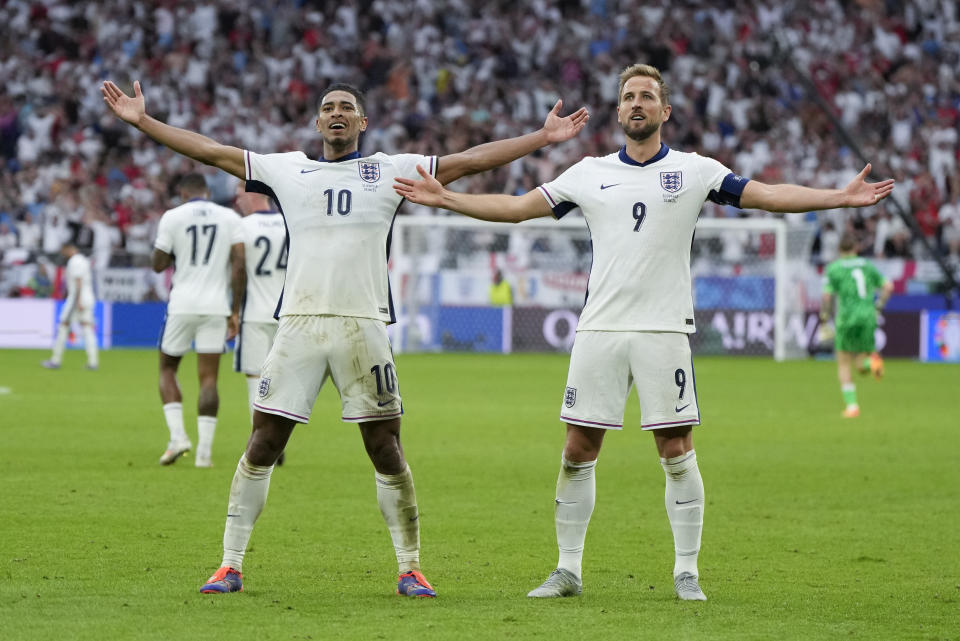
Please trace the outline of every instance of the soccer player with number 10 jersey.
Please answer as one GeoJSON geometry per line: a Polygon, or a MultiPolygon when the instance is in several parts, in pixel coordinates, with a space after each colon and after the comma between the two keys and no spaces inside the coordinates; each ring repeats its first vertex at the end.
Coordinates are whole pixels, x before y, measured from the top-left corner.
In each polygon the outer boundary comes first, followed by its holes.
{"type": "Polygon", "coordinates": [[[548,113],[543,129],[523,136],[479,145],[462,152],[441,157],[410,154],[360,156],[359,137],[368,125],[362,92],[347,84],[332,85],[321,94],[315,126],[323,138],[323,158],[311,159],[301,152],[264,155],[221,144],[199,134],[164,124],[147,115],[139,82],[131,98],[109,80],[101,87],[105,102],[118,117],[174,151],[219,168],[247,182],[247,187],[270,195],[282,211],[289,235],[289,255],[276,336],[262,369],[257,392],[252,433],[232,481],[224,537],[224,554],[220,569],[200,588],[205,594],[242,591],[241,563],[255,522],[265,504],[271,473],[296,423],[306,423],[319,390],[329,377],[340,392],[343,421],[356,423],[375,470],[377,500],[393,541],[399,568],[397,594],[412,597],[434,597],[436,592],[420,572],[419,512],[411,473],[400,442],[401,401],[397,372],[385,326],[394,319],[386,262],[392,221],[403,199],[390,188],[395,179],[416,177],[419,165],[443,185],[466,175],[495,168],[552,143],[568,140],[584,128],[589,115],[583,108],[564,118],[559,117],[560,102],[548,113]]]}

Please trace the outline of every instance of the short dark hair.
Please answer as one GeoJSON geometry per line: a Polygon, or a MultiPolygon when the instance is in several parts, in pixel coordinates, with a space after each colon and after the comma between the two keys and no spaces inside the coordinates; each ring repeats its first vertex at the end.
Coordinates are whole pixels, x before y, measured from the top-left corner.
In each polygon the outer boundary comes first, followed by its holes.
{"type": "Polygon", "coordinates": [[[365,97],[362,91],[352,85],[345,83],[335,83],[330,85],[321,93],[320,98],[317,104],[318,113],[326,96],[333,91],[342,91],[352,94],[356,100],[361,116],[365,116],[365,97]]]}
{"type": "Polygon", "coordinates": [[[858,245],[857,237],[853,234],[848,232],[842,235],[839,245],[839,250],[842,252],[847,252],[854,251],[858,245]]]}
{"type": "Polygon", "coordinates": [[[203,174],[195,173],[188,173],[181,178],[178,184],[178,188],[191,194],[203,194],[208,192],[209,189],[203,174]]]}

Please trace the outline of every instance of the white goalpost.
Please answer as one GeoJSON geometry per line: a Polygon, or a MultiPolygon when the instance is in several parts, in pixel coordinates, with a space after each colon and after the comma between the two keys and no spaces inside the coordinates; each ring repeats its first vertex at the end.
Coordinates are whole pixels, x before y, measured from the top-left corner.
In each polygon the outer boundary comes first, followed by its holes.
{"type": "MultiPolygon", "coordinates": [[[[490,223],[457,216],[398,216],[395,222],[391,242],[390,276],[397,323],[389,327],[395,351],[449,351],[510,352],[517,351],[569,351],[586,290],[592,259],[590,235],[582,216],[569,216],[561,220],[535,219],[516,225],[490,223]],[[502,305],[502,286],[492,298],[491,289],[499,276],[509,284],[512,301],[502,305]]],[[[778,360],[806,356],[816,328],[816,310],[819,298],[819,277],[809,258],[815,232],[813,224],[787,222],[781,218],[700,218],[690,253],[697,329],[691,340],[695,353],[771,356],[778,360]]]]}

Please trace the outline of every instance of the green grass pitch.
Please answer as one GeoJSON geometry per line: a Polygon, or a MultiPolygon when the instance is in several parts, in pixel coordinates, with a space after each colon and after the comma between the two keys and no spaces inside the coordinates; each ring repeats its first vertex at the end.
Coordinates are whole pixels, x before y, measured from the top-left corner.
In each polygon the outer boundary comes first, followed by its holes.
{"type": "MultiPolygon", "coordinates": [[[[960,367],[889,361],[885,381],[860,381],[861,418],[845,421],[833,362],[826,361],[775,362],[748,358],[697,358],[697,384],[704,423],[694,434],[708,499],[700,567],[707,603],[678,603],[672,593],[672,541],[663,506],[663,476],[650,435],[640,432],[638,402],[631,396],[624,432],[609,434],[598,468],[598,501],[586,542],[583,597],[545,602],[524,597],[554,568],[553,495],[564,431],[558,418],[567,365],[566,355],[398,355],[398,367],[405,403],[403,442],[415,476],[422,517],[422,559],[425,574],[439,592],[437,600],[408,600],[395,596],[395,559],[376,504],[373,474],[355,427],[339,422],[339,404],[332,385],[321,393],[311,425],[298,427],[288,448],[288,464],[274,472],[268,504],[254,532],[244,569],[245,593],[201,596],[197,589],[219,564],[228,487],[249,431],[244,381],[223,362],[220,386],[221,408],[212,470],[195,469],[189,457],[166,469],[156,465],[167,439],[156,387],[156,352],[115,350],[103,353],[100,372],[84,371],[82,352],[71,351],[59,372],[38,367],[48,352],[3,350],[0,361],[0,639],[39,639],[439,639],[960,639],[960,422],[957,418],[960,367]]],[[[195,439],[195,358],[187,356],[181,370],[188,433],[195,439]]]]}

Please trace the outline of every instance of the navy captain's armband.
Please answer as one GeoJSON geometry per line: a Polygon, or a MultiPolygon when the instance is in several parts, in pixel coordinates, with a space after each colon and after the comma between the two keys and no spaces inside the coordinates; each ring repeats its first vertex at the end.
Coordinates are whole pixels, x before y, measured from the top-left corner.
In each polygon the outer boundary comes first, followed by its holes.
{"type": "Polygon", "coordinates": [[[711,190],[706,198],[711,201],[723,205],[731,205],[736,207],[740,207],[740,199],[743,191],[749,179],[743,177],[730,172],[723,180],[719,190],[711,190]]]}

